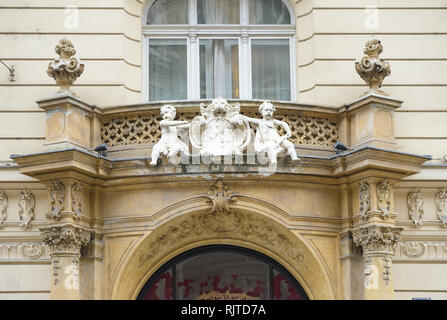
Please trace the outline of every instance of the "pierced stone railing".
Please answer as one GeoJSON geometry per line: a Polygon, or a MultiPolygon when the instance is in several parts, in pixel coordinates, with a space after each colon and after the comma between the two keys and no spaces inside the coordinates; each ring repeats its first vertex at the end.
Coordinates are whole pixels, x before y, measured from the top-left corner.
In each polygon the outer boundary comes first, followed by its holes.
{"type": "MultiPolygon", "coordinates": [[[[161,104],[157,106],[152,104],[133,108],[126,107],[109,109],[101,115],[101,141],[105,143],[111,148],[117,148],[125,146],[150,144],[155,144],[160,139],[161,135],[159,123],[161,119],[159,111],[161,104]]],[[[324,111],[318,110],[314,107],[295,104],[291,104],[277,103],[273,102],[277,110],[274,115],[276,119],[284,121],[288,123],[292,132],[292,136],[289,140],[296,145],[303,145],[319,147],[331,147],[335,144],[339,137],[339,130],[337,124],[337,118],[334,112],[329,109],[324,111]]],[[[177,107],[177,120],[184,120],[191,121],[195,116],[199,115],[199,101],[194,108],[190,101],[188,104],[184,103],[170,103],[177,107]]],[[[230,104],[241,103],[241,114],[255,118],[260,118],[257,108],[262,102],[229,101],[230,104]]]]}

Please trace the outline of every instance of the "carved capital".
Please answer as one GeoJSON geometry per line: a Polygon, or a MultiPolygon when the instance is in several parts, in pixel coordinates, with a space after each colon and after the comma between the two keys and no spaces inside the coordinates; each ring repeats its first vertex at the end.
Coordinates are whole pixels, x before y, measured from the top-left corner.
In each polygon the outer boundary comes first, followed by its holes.
{"type": "Polygon", "coordinates": [[[363,248],[363,255],[386,254],[392,254],[392,249],[395,244],[399,241],[402,228],[383,225],[369,224],[371,225],[366,225],[353,230],[353,240],[355,244],[363,248]]]}
{"type": "Polygon", "coordinates": [[[47,74],[55,79],[56,83],[60,86],[60,93],[65,92],[75,96],[77,95],[71,92],[70,88],[78,77],[83,73],[84,68],[84,64],[82,64],[78,58],[72,56],[76,55],[76,50],[70,40],[63,39],[59,41],[59,44],[55,48],[55,52],[60,56],[53,61],[49,63],[47,74]]]}
{"type": "Polygon", "coordinates": [[[82,227],[72,224],[63,224],[61,225],[55,225],[47,227],[40,228],[41,232],[41,236],[43,240],[50,248],[50,252],[51,256],[56,256],[60,254],[66,254],[75,256],[79,258],[80,256],[80,251],[82,246],[87,245],[90,240],[90,233],[82,227]]]}
{"type": "Polygon", "coordinates": [[[352,231],[353,235],[353,240],[355,244],[362,247],[363,251],[363,255],[365,262],[365,275],[367,275],[371,268],[371,258],[380,258],[383,268],[383,279],[388,286],[391,279],[391,268],[393,252],[393,247],[400,239],[402,228],[383,225],[372,224],[363,226],[352,231]]]}
{"type": "Polygon", "coordinates": [[[422,226],[423,224],[424,213],[423,206],[424,202],[423,197],[423,195],[419,189],[411,189],[407,197],[407,202],[409,210],[409,215],[414,225],[418,226],[422,226]]]}
{"type": "Polygon", "coordinates": [[[357,72],[360,76],[369,86],[371,90],[384,94],[384,92],[378,88],[380,88],[385,77],[390,75],[391,73],[390,65],[385,61],[380,59],[379,55],[383,51],[383,47],[380,40],[374,38],[368,41],[367,41],[364,48],[364,52],[366,55],[359,59],[355,63],[355,67],[357,72]]]}

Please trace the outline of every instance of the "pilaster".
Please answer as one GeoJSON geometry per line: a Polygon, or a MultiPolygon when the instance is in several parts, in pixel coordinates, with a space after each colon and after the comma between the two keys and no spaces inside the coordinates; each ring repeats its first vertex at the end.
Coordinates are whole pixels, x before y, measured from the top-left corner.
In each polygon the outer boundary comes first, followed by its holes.
{"type": "Polygon", "coordinates": [[[50,247],[50,254],[52,265],[50,293],[50,298],[54,300],[76,300],[80,299],[80,290],[79,281],[80,275],[79,273],[80,267],[81,247],[87,245],[90,240],[90,233],[84,228],[78,225],[71,223],[64,223],[66,224],[52,225],[48,227],[40,228],[43,241],[50,247]]]}
{"type": "Polygon", "coordinates": [[[393,246],[399,241],[402,228],[395,226],[395,218],[397,214],[393,212],[393,190],[391,182],[387,179],[383,178],[370,177],[363,180],[358,183],[358,189],[359,213],[354,218],[356,227],[351,230],[354,243],[362,248],[362,254],[364,262],[364,298],[367,300],[387,300],[394,299],[394,290],[392,276],[392,268],[393,246]]]}

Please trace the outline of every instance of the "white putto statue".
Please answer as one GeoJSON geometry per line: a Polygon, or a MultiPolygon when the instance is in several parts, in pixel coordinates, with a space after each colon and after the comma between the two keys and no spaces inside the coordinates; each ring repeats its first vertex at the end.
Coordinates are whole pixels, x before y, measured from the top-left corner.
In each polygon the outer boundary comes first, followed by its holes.
{"type": "Polygon", "coordinates": [[[266,152],[268,156],[270,165],[273,165],[277,163],[277,155],[285,149],[293,161],[301,160],[296,155],[295,147],[293,143],[287,140],[287,139],[291,137],[291,130],[286,122],[274,119],[273,115],[276,109],[273,105],[267,101],[264,101],[258,109],[263,119],[256,119],[244,117],[246,120],[257,125],[258,126],[254,143],[255,152],[261,153],[266,152]],[[285,130],[286,134],[280,137],[277,127],[281,126],[285,130]]]}
{"type": "Polygon", "coordinates": [[[191,125],[186,121],[175,121],[176,113],[175,107],[171,105],[164,105],[160,110],[163,120],[160,121],[161,132],[162,136],[160,140],[155,144],[152,150],[152,159],[149,165],[156,166],[160,154],[167,156],[169,161],[173,164],[179,164],[182,155],[189,156],[189,148],[185,143],[181,141],[178,135],[178,129],[188,129],[191,125]]]}

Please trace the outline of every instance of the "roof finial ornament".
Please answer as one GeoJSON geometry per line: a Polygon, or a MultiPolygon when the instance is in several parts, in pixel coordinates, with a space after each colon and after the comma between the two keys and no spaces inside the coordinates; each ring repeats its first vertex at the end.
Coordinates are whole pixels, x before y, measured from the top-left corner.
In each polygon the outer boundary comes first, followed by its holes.
{"type": "Polygon", "coordinates": [[[53,61],[49,63],[47,73],[49,76],[54,78],[56,82],[60,87],[58,94],[68,94],[76,97],[77,95],[69,89],[78,77],[83,73],[84,68],[84,64],[82,64],[78,58],[73,56],[77,53],[73,45],[70,40],[65,39],[61,39],[55,48],[55,52],[60,56],[53,61]]]}
{"type": "Polygon", "coordinates": [[[364,52],[366,55],[359,59],[355,63],[355,67],[357,72],[364,81],[368,84],[370,89],[364,95],[371,93],[377,93],[383,95],[388,95],[380,89],[383,81],[385,77],[391,74],[390,66],[387,61],[381,60],[379,56],[383,50],[383,48],[380,40],[376,39],[373,34],[372,37],[369,41],[367,41],[364,48],[364,52]]]}

